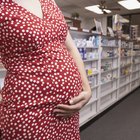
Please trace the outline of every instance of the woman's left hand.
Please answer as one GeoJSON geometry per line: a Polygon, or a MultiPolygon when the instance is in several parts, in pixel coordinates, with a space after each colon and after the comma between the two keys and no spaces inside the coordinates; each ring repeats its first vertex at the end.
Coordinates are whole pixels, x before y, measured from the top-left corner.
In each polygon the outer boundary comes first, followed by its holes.
{"type": "Polygon", "coordinates": [[[73,98],[69,101],[70,105],[60,104],[58,104],[54,110],[54,112],[56,115],[57,116],[68,117],[79,111],[89,100],[91,97],[91,92],[89,91],[90,92],[86,91],[82,91],[79,95],[73,98]]]}

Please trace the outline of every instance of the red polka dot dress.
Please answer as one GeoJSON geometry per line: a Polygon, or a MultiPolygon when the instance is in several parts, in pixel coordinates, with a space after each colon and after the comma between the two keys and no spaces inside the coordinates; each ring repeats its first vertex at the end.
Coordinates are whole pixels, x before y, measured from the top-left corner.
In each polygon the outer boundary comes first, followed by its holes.
{"type": "Polygon", "coordinates": [[[4,86],[0,93],[2,96],[2,101],[0,104],[0,131],[2,140],[79,140],[79,114],[77,113],[72,116],[67,118],[61,117],[57,117],[53,112],[53,111],[57,104],[67,104],[71,98],[78,95],[82,89],[82,81],[76,65],[73,59],[67,50],[65,45],[65,41],[67,33],[67,26],[61,12],[53,0],[40,0],[41,5],[43,12],[43,19],[36,16],[24,8],[15,3],[10,0],[0,0],[0,53],[2,58],[2,62],[7,70],[4,86]]]}

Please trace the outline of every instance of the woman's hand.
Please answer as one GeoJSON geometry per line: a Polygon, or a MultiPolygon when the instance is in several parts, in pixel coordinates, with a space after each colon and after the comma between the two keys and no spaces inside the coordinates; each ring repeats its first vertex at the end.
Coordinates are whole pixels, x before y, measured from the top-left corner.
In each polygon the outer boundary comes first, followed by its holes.
{"type": "Polygon", "coordinates": [[[54,110],[54,114],[55,112],[56,116],[68,117],[79,111],[89,100],[91,97],[91,91],[87,92],[89,91],[82,91],[79,95],[73,98],[69,101],[70,105],[61,104],[57,105],[55,109],[54,110]]]}

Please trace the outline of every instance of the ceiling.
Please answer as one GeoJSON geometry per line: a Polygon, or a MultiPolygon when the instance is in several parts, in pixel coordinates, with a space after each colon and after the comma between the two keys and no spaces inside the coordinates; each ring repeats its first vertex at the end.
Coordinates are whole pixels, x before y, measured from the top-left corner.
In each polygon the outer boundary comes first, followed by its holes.
{"type": "Polygon", "coordinates": [[[116,14],[125,14],[136,13],[140,13],[140,9],[136,10],[132,10],[130,11],[126,9],[117,3],[120,0],[106,0],[106,4],[108,8],[111,8],[118,7],[122,9],[119,11],[114,11],[110,14],[104,15],[99,15],[89,11],[85,9],[84,8],[84,7],[98,4],[100,3],[100,0],[55,0],[58,5],[62,11],[67,12],[65,13],[70,13],[70,14],[75,12],[79,13],[81,17],[88,18],[98,17],[109,16],[116,14]]]}

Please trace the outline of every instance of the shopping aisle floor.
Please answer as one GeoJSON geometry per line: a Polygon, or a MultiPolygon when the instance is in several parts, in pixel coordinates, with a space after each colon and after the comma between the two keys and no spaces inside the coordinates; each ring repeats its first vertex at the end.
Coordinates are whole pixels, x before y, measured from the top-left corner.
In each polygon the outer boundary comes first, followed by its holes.
{"type": "Polygon", "coordinates": [[[110,110],[100,118],[97,120],[93,122],[86,128],[82,130],[81,131],[81,140],[140,140],[140,88],[139,88],[136,90],[131,94],[110,110]]]}

